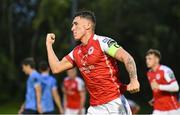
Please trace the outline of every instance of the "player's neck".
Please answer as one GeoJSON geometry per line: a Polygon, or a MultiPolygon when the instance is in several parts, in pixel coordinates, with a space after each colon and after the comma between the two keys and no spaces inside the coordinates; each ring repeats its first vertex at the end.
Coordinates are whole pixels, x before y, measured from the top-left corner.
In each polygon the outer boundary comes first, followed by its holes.
{"type": "Polygon", "coordinates": [[[30,69],[29,71],[29,75],[33,73],[34,70],[35,72],[35,69],[30,69]]]}
{"type": "Polygon", "coordinates": [[[158,64],[153,67],[152,68],[153,71],[155,71],[159,68],[160,64],[158,64]]]}
{"type": "Polygon", "coordinates": [[[75,76],[71,76],[70,79],[75,79],[77,77],[75,76]]]}
{"type": "Polygon", "coordinates": [[[40,74],[44,75],[49,75],[49,72],[47,71],[45,71],[40,74]]]}
{"type": "Polygon", "coordinates": [[[89,40],[94,33],[95,32],[87,32],[87,34],[86,34],[81,38],[81,42],[83,45],[87,45],[89,40]]]}

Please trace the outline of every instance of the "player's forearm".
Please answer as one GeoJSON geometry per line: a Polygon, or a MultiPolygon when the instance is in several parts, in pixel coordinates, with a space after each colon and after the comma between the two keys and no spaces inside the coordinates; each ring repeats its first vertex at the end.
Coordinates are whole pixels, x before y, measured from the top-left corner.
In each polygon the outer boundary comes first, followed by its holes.
{"type": "Polygon", "coordinates": [[[35,87],[36,91],[36,96],[38,106],[39,105],[41,105],[41,89],[40,85],[39,85],[35,87]]]}
{"type": "Polygon", "coordinates": [[[128,71],[130,79],[132,80],[133,79],[137,79],[137,74],[136,65],[134,60],[132,56],[126,51],[122,48],[119,48],[116,53],[115,56],[115,58],[119,60],[120,61],[122,61],[125,65],[127,71],[128,71]]]}
{"type": "Polygon", "coordinates": [[[55,102],[57,106],[61,111],[62,113],[62,107],[60,97],[56,88],[55,90],[54,88],[53,93],[53,97],[55,102]]]}
{"type": "Polygon", "coordinates": [[[159,90],[163,91],[174,92],[178,92],[179,91],[179,87],[177,82],[172,82],[171,84],[165,85],[160,85],[159,83],[159,90]]]}
{"type": "Polygon", "coordinates": [[[129,55],[127,58],[126,60],[125,58],[125,62],[124,62],[127,70],[129,74],[130,79],[137,79],[137,71],[135,62],[133,58],[129,55]]]}
{"type": "Polygon", "coordinates": [[[22,104],[20,109],[23,110],[25,107],[25,103],[22,104]]]}
{"type": "Polygon", "coordinates": [[[56,104],[59,109],[62,109],[61,105],[61,101],[59,96],[56,96],[55,99],[54,99],[56,104]]]}
{"type": "Polygon", "coordinates": [[[86,94],[85,91],[82,91],[80,94],[81,98],[80,103],[80,108],[81,110],[84,106],[86,98],[86,94]]]}
{"type": "Polygon", "coordinates": [[[51,69],[53,73],[57,73],[57,69],[59,61],[59,60],[56,55],[53,49],[52,45],[48,45],[46,46],[47,48],[47,52],[49,64],[51,69]]]}
{"type": "Polygon", "coordinates": [[[66,108],[67,102],[66,94],[64,94],[63,97],[63,104],[64,108],[66,108]]]}

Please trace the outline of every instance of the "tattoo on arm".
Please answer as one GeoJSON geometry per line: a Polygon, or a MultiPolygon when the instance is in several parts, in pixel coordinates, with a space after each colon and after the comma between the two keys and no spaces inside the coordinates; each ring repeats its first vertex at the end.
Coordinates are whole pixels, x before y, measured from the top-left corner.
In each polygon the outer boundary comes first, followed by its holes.
{"type": "Polygon", "coordinates": [[[128,57],[128,58],[125,63],[126,68],[129,74],[130,78],[135,78],[136,79],[137,78],[137,74],[136,65],[134,59],[132,57],[128,57]]]}

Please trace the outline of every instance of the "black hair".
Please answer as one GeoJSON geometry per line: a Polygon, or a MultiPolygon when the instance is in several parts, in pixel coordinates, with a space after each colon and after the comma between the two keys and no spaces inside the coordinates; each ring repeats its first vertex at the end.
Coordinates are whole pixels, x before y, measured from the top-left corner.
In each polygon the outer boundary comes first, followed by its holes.
{"type": "Polygon", "coordinates": [[[41,72],[45,71],[49,69],[48,63],[45,61],[41,61],[39,64],[38,68],[40,72],[41,72]]]}
{"type": "Polygon", "coordinates": [[[32,68],[35,68],[35,62],[33,58],[31,57],[27,57],[29,58],[25,58],[22,62],[21,65],[28,65],[32,68]]]}
{"type": "Polygon", "coordinates": [[[159,50],[153,49],[149,49],[146,54],[146,56],[152,54],[153,54],[160,59],[159,60],[161,59],[161,54],[159,50]]]}
{"type": "Polygon", "coordinates": [[[77,17],[78,16],[83,17],[81,18],[85,18],[89,20],[93,23],[93,30],[95,30],[96,20],[96,16],[95,18],[94,12],[86,10],[81,10],[77,12],[76,12],[73,18],[77,17]]]}

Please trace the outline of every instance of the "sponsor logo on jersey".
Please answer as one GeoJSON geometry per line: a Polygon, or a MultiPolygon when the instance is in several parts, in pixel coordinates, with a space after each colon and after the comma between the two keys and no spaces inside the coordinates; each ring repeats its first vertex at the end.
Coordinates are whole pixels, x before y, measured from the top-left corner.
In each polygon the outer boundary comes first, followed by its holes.
{"type": "Polygon", "coordinates": [[[109,39],[108,43],[107,41],[108,47],[110,47],[117,42],[113,41],[115,40],[109,39]]]}
{"type": "Polygon", "coordinates": [[[106,38],[102,40],[105,44],[106,42],[108,46],[109,47],[116,43],[113,39],[107,38],[106,38]]]}
{"type": "Polygon", "coordinates": [[[102,40],[102,42],[107,43],[107,41],[110,39],[106,38],[102,40]]]}

